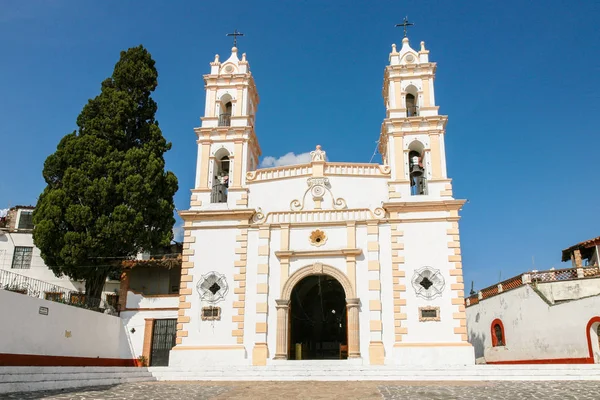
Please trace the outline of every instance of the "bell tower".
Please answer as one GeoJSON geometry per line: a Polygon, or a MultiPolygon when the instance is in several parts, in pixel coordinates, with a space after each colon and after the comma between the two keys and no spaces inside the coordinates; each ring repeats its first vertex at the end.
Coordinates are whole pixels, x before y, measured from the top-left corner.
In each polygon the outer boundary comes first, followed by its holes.
{"type": "Polygon", "coordinates": [[[237,47],[233,46],[230,58],[221,63],[217,54],[211,64],[210,74],[204,75],[206,98],[204,115],[201,126],[194,129],[197,136],[198,152],[195,185],[192,191],[191,210],[211,208],[246,208],[248,201],[248,192],[245,182],[246,172],[254,170],[257,166],[261,151],[255,133],[255,115],[260,101],[245,52],[239,60],[237,47]]]}
{"type": "Polygon", "coordinates": [[[421,42],[419,52],[411,48],[408,37],[404,37],[399,52],[394,43],[389,58],[389,63],[384,72],[383,98],[386,109],[386,117],[382,125],[380,137],[380,150],[384,164],[390,165],[392,178],[389,184],[390,201],[428,201],[441,197],[452,198],[451,181],[447,178],[444,139],[447,116],[439,115],[435,100],[434,83],[436,64],[429,61],[429,51],[425,49],[425,43],[421,42]]]}

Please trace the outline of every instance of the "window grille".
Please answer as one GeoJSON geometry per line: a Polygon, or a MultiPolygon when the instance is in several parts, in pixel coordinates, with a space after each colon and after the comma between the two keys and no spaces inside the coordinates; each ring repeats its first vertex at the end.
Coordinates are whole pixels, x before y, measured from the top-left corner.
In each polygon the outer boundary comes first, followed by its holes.
{"type": "Polygon", "coordinates": [[[70,296],[70,303],[73,304],[77,305],[81,305],[85,304],[85,294],[81,293],[71,293],[70,296]]]}
{"type": "Polygon", "coordinates": [[[440,321],[440,308],[438,307],[419,307],[419,322],[436,321],[440,321]]]}
{"type": "Polygon", "coordinates": [[[119,295],[117,294],[107,294],[106,297],[106,301],[109,305],[115,309],[118,309],[119,299],[119,295]]]}
{"type": "Polygon", "coordinates": [[[32,230],[33,228],[33,212],[31,211],[27,211],[21,210],[20,213],[18,225],[17,229],[22,230],[20,229],[27,230],[32,230]]]}
{"type": "Polygon", "coordinates": [[[29,269],[31,266],[32,253],[33,247],[28,247],[16,246],[14,251],[12,265],[12,269],[29,269]]]}
{"type": "Polygon", "coordinates": [[[46,300],[55,301],[61,301],[63,298],[64,293],[60,292],[45,292],[45,296],[44,296],[46,300]]]}
{"type": "Polygon", "coordinates": [[[221,311],[220,307],[208,306],[210,307],[204,307],[202,308],[202,312],[201,319],[204,321],[211,321],[220,320],[220,317],[221,311]]]}

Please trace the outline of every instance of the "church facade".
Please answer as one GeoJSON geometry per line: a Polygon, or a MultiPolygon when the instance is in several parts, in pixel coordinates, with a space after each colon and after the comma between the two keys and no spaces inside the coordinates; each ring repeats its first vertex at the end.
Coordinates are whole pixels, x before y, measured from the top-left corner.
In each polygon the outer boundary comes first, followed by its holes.
{"type": "Polygon", "coordinates": [[[466,365],[475,363],[473,349],[467,339],[459,229],[459,212],[465,201],[453,199],[452,184],[446,173],[445,142],[446,116],[438,114],[433,85],[436,69],[422,41],[419,52],[412,49],[405,37],[399,50],[393,45],[385,71],[383,95],[386,112],[378,141],[383,164],[329,162],[324,149],[317,145],[308,164],[258,169],[260,154],[259,135],[253,130],[260,97],[244,53],[240,58],[236,47],[227,61],[214,57],[209,74],[205,75],[206,101],[201,127],[196,128],[198,151],[195,186],[192,190],[190,209],[179,213],[184,220],[184,244],[175,347],[170,351],[169,366],[230,365],[265,365],[301,359],[344,359],[352,363],[378,365],[466,365]]]}

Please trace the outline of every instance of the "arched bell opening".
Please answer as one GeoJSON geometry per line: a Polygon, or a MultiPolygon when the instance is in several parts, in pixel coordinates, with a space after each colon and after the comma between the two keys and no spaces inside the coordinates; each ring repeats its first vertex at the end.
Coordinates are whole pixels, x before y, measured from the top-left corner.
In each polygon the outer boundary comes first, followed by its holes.
{"type": "Polygon", "coordinates": [[[348,329],[346,295],[343,287],[336,279],[328,275],[321,274],[306,277],[296,284],[292,291],[290,302],[290,340],[289,359],[344,359],[348,357],[348,329]]]}
{"type": "Polygon", "coordinates": [[[219,126],[230,126],[231,124],[232,109],[233,107],[232,103],[232,99],[230,95],[227,94],[222,97],[220,101],[219,126]]]}
{"type": "Polygon", "coordinates": [[[413,85],[409,85],[405,90],[406,91],[405,100],[405,104],[407,112],[407,117],[412,117],[420,115],[419,114],[418,99],[418,92],[417,88],[413,85]]]}
{"type": "Polygon", "coordinates": [[[426,170],[424,156],[424,148],[423,144],[415,140],[410,144],[408,153],[409,169],[409,177],[411,188],[411,195],[423,195],[427,194],[426,170]]]}
{"type": "Polygon", "coordinates": [[[230,168],[230,153],[225,149],[219,149],[215,155],[213,163],[213,175],[211,195],[211,203],[223,203],[227,202],[227,189],[229,184],[230,168]]]}

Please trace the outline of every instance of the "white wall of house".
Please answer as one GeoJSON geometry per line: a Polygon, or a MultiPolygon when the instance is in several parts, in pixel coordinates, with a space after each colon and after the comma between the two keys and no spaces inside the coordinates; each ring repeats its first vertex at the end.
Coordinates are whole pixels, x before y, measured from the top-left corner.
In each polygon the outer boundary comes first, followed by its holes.
{"type": "MultiPolygon", "coordinates": [[[[597,324],[594,324],[588,333],[588,323],[595,317],[600,317],[600,295],[594,294],[588,297],[579,297],[550,305],[528,284],[484,299],[466,309],[469,340],[474,346],[477,358],[484,357],[487,363],[528,361],[565,362],[570,359],[580,363],[590,358],[598,359],[596,354],[590,355],[588,347],[588,337],[590,337],[593,351],[598,352],[597,324]],[[499,318],[504,326],[505,346],[492,347],[491,323],[499,318]]],[[[551,293],[563,297],[566,290],[574,294],[580,292],[592,293],[600,287],[600,278],[547,283],[539,283],[540,292],[551,293]]]]}
{"type": "Polygon", "coordinates": [[[168,268],[148,268],[138,267],[130,270],[129,275],[129,288],[133,291],[145,294],[146,295],[157,295],[173,293],[178,293],[179,289],[181,272],[180,268],[166,269],[168,268]]]}
{"type": "Polygon", "coordinates": [[[104,314],[37,298],[0,289],[0,353],[8,354],[54,356],[126,359],[132,360],[133,356],[124,327],[119,317],[104,314]],[[47,307],[48,315],[40,315],[40,307],[47,307]]]}
{"type": "MultiPolygon", "coordinates": [[[[77,291],[84,291],[85,285],[83,281],[74,281],[65,276],[57,277],[45,264],[40,254],[40,250],[34,245],[32,232],[16,232],[0,231],[0,269],[6,270],[10,272],[52,284],[67,289],[77,291]],[[13,268],[13,260],[16,247],[26,247],[32,249],[31,263],[28,268],[13,268]]],[[[119,285],[119,281],[107,281],[104,290],[104,296],[118,292],[119,285]]]]}
{"type": "MultiPolygon", "coordinates": [[[[149,310],[125,311],[121,312],[121,319],[123,324],[129,347],[131,349],[132,357],[136,359],[142,355],[143,349],[145,330],[145,319],[177,319],[177,309],[165,310],[159,310],[147,309],[149,310]]],[[[174,301],[170,298],[154,298],[152,302],[154,306],[163,306],[172,307],[174,301]]],[[[178,299],[174,298],[176,304],[178,299]]]]}

